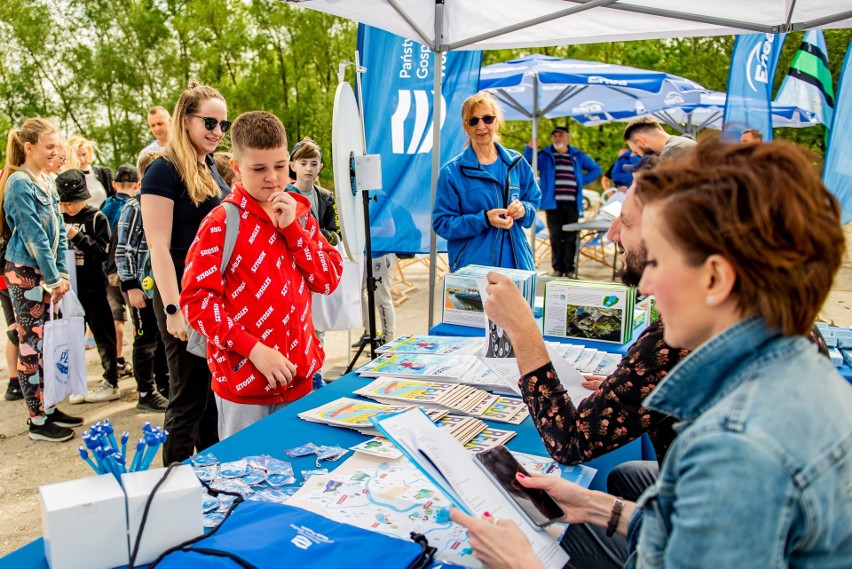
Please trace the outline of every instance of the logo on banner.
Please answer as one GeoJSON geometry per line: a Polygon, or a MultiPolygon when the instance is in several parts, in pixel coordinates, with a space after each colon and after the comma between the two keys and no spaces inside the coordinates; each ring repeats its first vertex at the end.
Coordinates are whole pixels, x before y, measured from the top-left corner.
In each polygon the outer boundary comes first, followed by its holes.
{"type": "MultiPolygon", "coordinates": [[[[397,154],[416,154],[427,153],[431,151],[434,122],[431,118],[432,116],[430,99],[433,91],[419,90],[399,90],[397,106],[395,111],[391,118],[392,153],[397,154]],[[407,124],[411,125],[410,129],[406,129],[407,124]],[[413,113],[413,124],[410,119],[413,113]]],[[[446,101],[441,95],[441,128],[446,120],[446,101]]]]}
{"type": "Polygon", "coordinates": [[[572,114],[592,114],[603,113],[605,106],[602,102],[593,100],[589,100],[581,103],[577,106],[572,109],[572,114]]]}
{"type": "Polygon", "coordinates": [[[769,68],[771,61],[775,35],[771,34],[765,34],[765,39],[756,45],[749,54],[746,63],[746,75],[747,81],[752,91],[758,92],[755,82],[767,84],[769,80],[770,69],[769,68]]]}

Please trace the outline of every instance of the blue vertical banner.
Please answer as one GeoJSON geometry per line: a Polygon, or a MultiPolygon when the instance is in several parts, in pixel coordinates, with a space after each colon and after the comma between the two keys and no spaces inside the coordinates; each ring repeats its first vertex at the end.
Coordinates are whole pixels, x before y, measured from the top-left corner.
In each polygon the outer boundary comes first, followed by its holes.
{"type": "Polygon", "coordinates": [[[765,142],[773,138],[771,105],[774,79],[778,59],[786,34],[748,34],[736,36],[730,67],[727,88],[727,96],[723,122],[723,139],[727,141],[738,141],[743,130],[748,129],[758,129],[762,134],[765,142]]]}
{"type": "Polygon", "coordinates": [[[839,199],[842,209],[842,224],[852,221],[852,130],[848,127],[852,119],[852,44],[850,44],[846,55],[837,90],[831,130],[829,136],[823,178],[825,185],[839,199]]]}
{"type": "MultiPolygon", "coordinates": [[[[371,208],[371,235],[374,254],[387,252],[408,253],[428,253],[430,248],[431,214],[431,173],[433,130],[433,106],[436,101],[433,92],[435,54],[429,47],[370,26],[359,25],[358,44],[362,66],[368,70],[362,77],[362,84],[367,154],[381,154],[383,186],[371,208]]],[[[461,125],[461,107],[465,99],[477,91],[482,57],[481,51],[458,51],[439,54],[443,74],[441,126],[441,165],[463,150],[465,135],[461,125]]],[[[439,238],[438,251],[446,251],[446,243],[439,238]]]]}

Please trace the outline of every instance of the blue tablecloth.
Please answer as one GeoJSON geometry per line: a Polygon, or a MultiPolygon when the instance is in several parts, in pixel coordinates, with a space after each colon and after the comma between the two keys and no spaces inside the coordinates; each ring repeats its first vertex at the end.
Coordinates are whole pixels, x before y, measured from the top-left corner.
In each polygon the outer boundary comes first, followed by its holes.
{"type": "MultiPolygon", "coordinates": [[[[299,471],[316,469],[315,456],[292,459],[284,455],[284,450],[309,442],[326,445],[338,444],[345,449],[370,438],[348,429],[332,427],[299,419],[297,414],[342,397],[353,397],[352,392],[367,383],[369,379],[360,377],[352,373],[301,399],[260,422],[211,447],[208,452],[212,452],[222,461],[231,461],[247,456],[265,453],[292,462],[298,480],[302,478],[299,471]]],[[[651,442],[639,439],[619,449],[585,464],[599,470],[589,487],[600,490],[605,489],[607,475],[614,467],[623,462],[633,460],[655,460],[651,442]]],[[[42,539],[38,539],[0,559],[0,569],[47,569],[42,539]]],[[[516,430],[517,434],[506,446],[512,450],[527,453],[546,456],[546,452],[531,419],[527,418],[521,425],[516,426],[503,423],[489,423],[496,428],[516,430]]],[[[332,470],[337,463],[323,462],[322,467],[332,470]]],[[[69,461],[74,458],[69,446],[69,461]]]]}

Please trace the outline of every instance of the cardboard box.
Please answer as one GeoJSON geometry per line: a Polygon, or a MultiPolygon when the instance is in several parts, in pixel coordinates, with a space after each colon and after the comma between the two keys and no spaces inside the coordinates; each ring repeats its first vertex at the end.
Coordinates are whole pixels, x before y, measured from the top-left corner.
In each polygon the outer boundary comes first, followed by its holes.
{"type": "Polygon", "coordinates": [[[39,488],[46,560],[51,569],[105,569],[129,564],[125,494],[113,475],[108,474],[43,486],[39,488]]]}
{"type": "MultiPolygon", "coordinates": [[[[174,468],[165,482],[159,488],[154,498],[149,511],[136,560],[136,566],[153,562],[165,550],[197,536],[203,533],[202,487],[190,465],[182,465],[174,468]]],[[[166,467],[144,471],[122,474],[122,483],[126,496],[128,522],[129,548],[131,553],[135,545],[146,502],[152,490],[166,472],[166,467]]]]}

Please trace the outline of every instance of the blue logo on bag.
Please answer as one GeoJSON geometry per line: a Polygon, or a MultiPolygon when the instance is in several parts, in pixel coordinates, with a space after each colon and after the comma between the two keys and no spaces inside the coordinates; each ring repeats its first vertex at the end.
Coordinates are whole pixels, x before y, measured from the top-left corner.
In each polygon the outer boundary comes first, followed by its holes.
{"type": "Polygon", "coordinates": [[[54,351],[54,359],[57,372],[56,377],[57,381],[62,384],[68,384],[69,380],[69,347],[67,342],[56,347],[54,351]]]}

